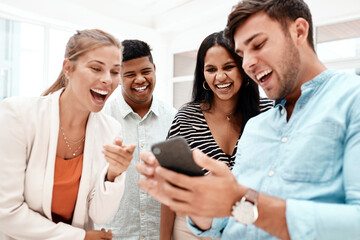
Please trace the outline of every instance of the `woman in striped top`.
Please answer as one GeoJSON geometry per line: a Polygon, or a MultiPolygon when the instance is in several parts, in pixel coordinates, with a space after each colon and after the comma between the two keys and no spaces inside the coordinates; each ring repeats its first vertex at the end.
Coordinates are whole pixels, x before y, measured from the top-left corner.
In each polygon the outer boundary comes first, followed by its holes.
{"type": "MultiPolygon", "coordinates": [[[[181,108],[175,117],[168,135],[168,139],[180,135],[186,139],[191,149],[198,148],[209,156],[217,160],[224,161],[231,168],[233,167],[236,153],[236,146],[246,122],[252,117],[273,106],[273,102],[266,99],[259,99],[259,92],[257,84],[250,79],[244,72],[241,66],[243,60],[232,50],[222,31],[211,34],[204,39],[198,51],[194,80],[192,101],[181,108]]],[[[196,237],[187,227],[185,217],[177,216],[166,206],[162,204],[160,240],[170,240],[172,235],[174,240],[201,239],[208,239],[196,237]]]]}

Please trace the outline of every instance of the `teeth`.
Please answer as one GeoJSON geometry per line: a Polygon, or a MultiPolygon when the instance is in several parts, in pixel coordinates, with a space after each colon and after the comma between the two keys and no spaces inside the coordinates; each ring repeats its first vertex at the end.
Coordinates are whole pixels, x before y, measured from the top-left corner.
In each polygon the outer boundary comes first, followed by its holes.
{"type": "Polygon", "coordinates": [[[216,85],[217,88],[225,88],[230,86],[231,84],[232,83],[228,83],[224,84],[216,85]]]}
{"type": "Polygon", "coordinates": [[[146,89],[148,87],[146,86],[142,86],[144,87],[136,88],[134,89],[137,91],[142,91],[146,89]]]}
{"type": "Polygon", "coordinates": [[[271,70],[267,70],[260,73],[261,74],[256,75],[256,78],[259,82],[261,79],[261,78],[267,75],[273,71],[271,70]]]}
{"type": "Polygon", "coordinates": [[[108,93],[109,92],[105,90],[95,89],[90,89],[93,91],[99,94],[103,95],[107,95],[108,93]]]}

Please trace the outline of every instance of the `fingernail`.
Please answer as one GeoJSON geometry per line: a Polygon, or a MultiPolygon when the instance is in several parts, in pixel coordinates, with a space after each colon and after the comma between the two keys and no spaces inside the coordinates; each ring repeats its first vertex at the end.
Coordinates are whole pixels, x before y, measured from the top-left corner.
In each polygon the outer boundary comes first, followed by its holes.
{"type": "Polygon", "coordinates": [[[146,171],[149,175],[153,170],[153,168],[151,167],[146,167],[146,171]]]}
{"type": "Polygon", "coordinates": [[[148,161],[151,165],[152,164],[155,162],[155,157],[151,155],[150,157],[149,155],[148,161]]]}

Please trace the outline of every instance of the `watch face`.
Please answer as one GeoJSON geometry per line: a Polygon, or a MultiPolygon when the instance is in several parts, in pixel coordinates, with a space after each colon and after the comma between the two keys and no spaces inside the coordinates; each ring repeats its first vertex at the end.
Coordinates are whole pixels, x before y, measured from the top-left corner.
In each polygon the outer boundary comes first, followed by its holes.
{"type": "Polygon", "coordinates": [[[258,217],[258,213],[257,206],[249,202],[242,199],[241,201],[236,203],[237,204],[233,207],[233,211],[232,213],[234,217],[236,220],[237,221],[243,224],[251,224],[255,222],[258,217]]]}

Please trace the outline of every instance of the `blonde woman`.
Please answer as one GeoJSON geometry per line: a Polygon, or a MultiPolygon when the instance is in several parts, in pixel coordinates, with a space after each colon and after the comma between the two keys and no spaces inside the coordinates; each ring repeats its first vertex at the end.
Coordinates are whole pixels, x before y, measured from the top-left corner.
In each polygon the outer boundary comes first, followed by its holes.
{"type": "Polygon", "coordinates": [[[118,85],[120,79],[121,47],[118,41],[110,34],[97,29],[80,31],[71,37],[67,45],[61,73],[56,82],[41,97],[25,98],[20,97],[3,100],[0,104],[0,165],[0,239],[112,239],[112,233],[103,229],[99,231],[93,230],[93,223],[102,224],[109,220],[116,212],[123,193],[125,172],[130,162],[135,145],[123,145],[120,136],[120,127],[116,120],[99,113],[110,95],[118,85]]]}

